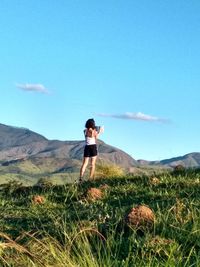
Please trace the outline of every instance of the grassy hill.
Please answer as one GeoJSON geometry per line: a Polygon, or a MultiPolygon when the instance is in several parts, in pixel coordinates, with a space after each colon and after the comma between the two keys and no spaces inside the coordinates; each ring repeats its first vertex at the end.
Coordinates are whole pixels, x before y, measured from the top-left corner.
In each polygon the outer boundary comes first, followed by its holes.
{"type": "Polygon", "coordinates": [[[32,158],[30,159],[22,160],[18,160],[8,164],[4,166],[0,165],[0,184],[14,180],[21,183],[26,186],[34,185],[41,179],[47,179],[51,182],[60,184],[62,179],[62,183],[69,183],[79,176],[78,174],[80,167],[81,162],[75,160],[65,159],[47,158],[43,159],[39,158],[32,158]],[[71,172],[75,172],[72,174],[71,172]]]}
{"type": "Polygon", "coordinates": [[[123,176],[112,178],[102,178],[95,181],[88,181],[80,185],[73,184],[63,185],[53,185],[46,183],[25,187],[15,182],[0,185],[0,207],[1,211],[0,226],[0,266],[24,266],[45,267],[49,266],[60,267],[87,267],[120,267],[139,266],[143,267],[168,266],[173,267],[200,266],[200,172],[196,170],[190,171],[181,170],[173,173],[166,173],[155,176],[123,176]],[[130,219],[135,217],[129,215],[131,210],[135,212],[139,204],[148,207],[154,215],[150,221],[140,215],[132,224],[130,219]]]}
{"type": "MultiPolygon", "coordinates": [[[[51,157],[41,158],[33,157],[33,158],[18,160],[14,160],[4,163],[0,167],[0,185],[8,182],[15,181],[21,183],[25,186],[32,186],[36,184],[39,180],[43,179],[47,180],[53,184],[60,184],[73,183],[79,177],[79,173],[81,165],[81,161],[74,159],[60,159],[51,157]]],[[[98,158],[96,169],[97,176],[101,175],[101,171],[102,165],[107,168],[108,172],[113,171],[112,168],[116,169],[117,167],[123,170],[123,174],[128,173],[139,176],[157,174],[161,173],[166,172],[171,169],[166,167],[158,166],[142,166],[132,167],[127,170],[127,169],[112,163],[108,160],[105,161],[100,158],[98,158]]],[[[87,168],[86,173],[86,177],[89,170],[87,168]]],[[[102,171],[105,172],[105,170],[102,171]]]]}

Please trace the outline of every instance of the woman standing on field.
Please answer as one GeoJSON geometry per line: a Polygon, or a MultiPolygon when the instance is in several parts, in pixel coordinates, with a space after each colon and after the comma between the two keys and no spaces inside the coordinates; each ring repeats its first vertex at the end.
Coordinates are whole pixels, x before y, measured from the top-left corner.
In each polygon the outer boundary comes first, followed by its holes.
{"type": "Polygon", "coordinates": [[[79,182],[81,183],[83,180],[83,176],[90,160],[90,174],[89,178],[92,179],[94,179],[95,167],[97,155],[97,139],[99,134],[103,132],[103,127],[101,127],[95,126],[95,123],[94,119],[89,119],[86,121],[84,133],[85,138],[85,142],[84,153],[83,162],[80,171],[80,175],[79,182]]]}

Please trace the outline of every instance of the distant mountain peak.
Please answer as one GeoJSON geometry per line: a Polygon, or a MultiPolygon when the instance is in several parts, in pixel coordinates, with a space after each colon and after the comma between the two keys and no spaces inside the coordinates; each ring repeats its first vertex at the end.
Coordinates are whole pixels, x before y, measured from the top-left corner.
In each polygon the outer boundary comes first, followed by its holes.
{"type": "MultiPolygon", "coordinates": [[[[4,161],[28,158],[37,157],[41,159],[49,158],[53,158],[71,160],[82,160],[83,154],[84,142],[83,140],[77,141],[69,141],[49,140],[43,136],[32,131],[28,129],[20,127],[16,127],[0,124],[0,161],[6,160],[4,161]]],[[[117,164],[125,168],[132,167],[138,165],[137,161],[133,159],[130,155],[119,149],[106,144],[102,141],[98,140],[99,159],[112,163],[117,164]]]]}
{"type": "Polygon", "coordinates": [[[189,153],[182,156],[170,158],[171,159],[165,159],[158,162],[154,162],[154,163],[165,166],[174,167],[178,165],[181,165],[185,167],[186,168],[193,168],[200,167],[200,153],[198,152],[191,152],[193,153],[189,153]]]}

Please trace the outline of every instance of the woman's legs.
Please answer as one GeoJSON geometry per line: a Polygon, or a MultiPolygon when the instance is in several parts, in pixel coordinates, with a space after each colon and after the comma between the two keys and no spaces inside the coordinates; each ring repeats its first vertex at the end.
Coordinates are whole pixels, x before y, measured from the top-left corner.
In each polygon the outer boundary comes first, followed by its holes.
{"type": "Polygon", "coordinates": [[[84,156],[83,161],[80,171],[80,178],[82,178],[84,174],[89,161],[89,157],[85,157],[84,156]]]}
{"type": "Polygon", "coordinates": [[[80,180],[81,180],[85,172],[88,165],[90,159],[90,174],[89,178],[92,179],[94,179],[95,169],[96,162],[97,156],[96,156],[89,158],[90,157],[85,157],[84,156],[83,161],[80,171],[80,180]]]}
{"type": "Polygon", "coordinates": [[[90,178],[89,176],[90,179],[94,179],[95,167],[97,156],[93,156],[95,157],[91,157],[90,160],[90,178]]]}

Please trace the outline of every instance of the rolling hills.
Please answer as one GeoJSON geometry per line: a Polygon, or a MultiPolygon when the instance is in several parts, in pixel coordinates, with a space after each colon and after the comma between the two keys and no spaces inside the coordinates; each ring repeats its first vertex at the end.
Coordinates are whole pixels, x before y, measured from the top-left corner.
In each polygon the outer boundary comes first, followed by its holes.
{"type": "MultiPolygon", "coordinates": [[[[28,129],[0,124],[0,173],[1,179],[7,177],[20,179],[23,176],[30,180],[36,177],[53,174],[54,175],[79,172],[83,154],[84,144],[84,140],[70,141],[49,140],[43,136],[28,129]]],[[[145,168],[172,168],[177,165],[181,165],[187,168],[191,167],[200,168],[200,153],[190,153],[186,155],[174,158],[162,160],[163,161],[154,161],[136,160],[123,151],[115,147],[109,145],[98,139],[98,149],[99,153],[98,162],[101,162],[109,164],[115,164],[129,171],[144,167],[145,168]]]]}
{"type": "MultiPolygon", "coordinates": [[[[14,179],[20,179],[23,175],[27,180],[37,179],[41,176],[48,176],[52,174],[56,175],[66,173],[74,173],[79,171],[82,160],[84,145],[84,140],[72,141],[49,140],[43,136],[28,129],[0,124],[0,172],[1,180],[14,179]]],[[[109,164],[116,164],[121,167],[126,169],[138,166],[138,162],[125,152],[117,148],[108,145],[98,139],[98,149],[99,153],[98,162],[105,162],[109,164]]]]}

